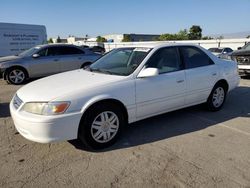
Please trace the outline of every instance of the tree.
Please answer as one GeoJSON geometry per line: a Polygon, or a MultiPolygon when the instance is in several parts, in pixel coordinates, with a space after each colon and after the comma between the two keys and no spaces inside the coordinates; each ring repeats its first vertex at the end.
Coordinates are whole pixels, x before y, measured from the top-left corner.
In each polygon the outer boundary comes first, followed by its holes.
{"type": "Polygon", "coordinates": [[[221,39],[220,40],[225,38],[223,37],[225,36],[220,35],[222,36],[217,37],[217,39],[221,39]]]}
{"type": "Polygon", "coordinates": [[[213,39],[213,38],[209,36],[205,36],[201,38],[203,39],[201,40],[209,40],[213,39]]]}
{"type": "Polygon", "coordinates": [[[124,38],[123,36],[122,42],[131,42],[132,40],[130,35],[128,34],[124,34],[124,38]]]}
{"type": "Polygon", "coordinates": [[[188,33],[186,29],[182,30],[181,29],[178,33],[174,34],[170,34],[168,33],[160,35],[159,39],[160,41],[173,40],[188,40],[188,33]]]}
{"type": "Polygon", "coordinates": [[[183,29],[185,30],[181,30],[177,33],[176,38],[177,36],[177,40],[188,40],[188,34],[187,29],[183,29]]]}
{"type": "Polygon", "coordinates": [[[103,37],[99,36],[97,36],[96,42],[107,42],[107,39],[103,37]]]}
{"type": "Polygon", "coordinates": [[[200,40],[202,37],[202,31],[201,27],[197,25],[193,25],[189,30],[188,39],[191,40],[200,40]]]}
{"type": "Polygon", "coordinates": [[[245,38],[250,38],[250,35],[249,35],[245,38]]]}
{"type": "Polygon", "coordinates": [[[56,41],[56,43],[61,43],[62,42],[60,37],[59,35],[56,41]]]}
{"type": "Polygon", "coordinates": [[[53,43],[53,39],[51,38],[48,38],[50,39],[46,42],[50,43],[53,43]]]}

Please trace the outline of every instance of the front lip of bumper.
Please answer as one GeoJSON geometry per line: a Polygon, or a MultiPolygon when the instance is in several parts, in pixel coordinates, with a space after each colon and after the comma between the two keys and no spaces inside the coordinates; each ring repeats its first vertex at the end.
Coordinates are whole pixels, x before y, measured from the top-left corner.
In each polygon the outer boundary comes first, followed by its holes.
{"type": "Polygon", "coordinates": [[[239,69],[239,75],[243,76],[246,75],[250,75],[250,69],[239,69]]]}
{"type": "Polygon", "coordinates": [[[36,115],[25,112],[21,112],[20,109],[22,107],[21,105],[17,111],[13,106],[13,102],[12,100],[9,107],[12,119],[13,119],[16,130],[24,137],[29,140],[40,143],[49,143],[57,141],[69,140],[76,139],[78,135],[78,129],[79,125],[82,115],[80,112],[69,114],[65,114],[54,116],[46,116],[36,115]]]}

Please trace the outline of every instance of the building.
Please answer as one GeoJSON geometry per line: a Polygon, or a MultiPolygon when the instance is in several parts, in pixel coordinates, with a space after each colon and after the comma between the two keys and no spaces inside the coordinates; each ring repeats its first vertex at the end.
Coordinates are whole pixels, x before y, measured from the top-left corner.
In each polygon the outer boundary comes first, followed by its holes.
{"type": "Polygon", "coordinates": [[[71,36],[67,38],[67,43],[72,44],[73,44],[78,41],[85,41],[89,38],[85,37],[77,37],[71,36]]]}
{"type": "Polygon", "coordinates": [[[108,35],[103,35],[102,37],[106,38],[108,40],[106,41],[113,42],[122,42],[122,41],[126,35],[129,36],[132,42],[147,41],[155,41],[160,35],[144,34],[112,34],[108,35]]]}
{"type": "MultiPolygon", "coordinates": [[[[67,43],[67,39],[65,38],[60,38],[61,42],[59,43],[67,43]]],[[[52,38],[53,43],[57,43],[57,39],[59,38],[52,38]]]]}

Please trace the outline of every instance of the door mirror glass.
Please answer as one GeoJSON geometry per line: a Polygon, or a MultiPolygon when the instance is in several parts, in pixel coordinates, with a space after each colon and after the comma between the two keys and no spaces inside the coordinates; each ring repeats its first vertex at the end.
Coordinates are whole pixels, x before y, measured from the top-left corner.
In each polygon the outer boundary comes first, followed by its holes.
{"type": "Polygon", "coordinates": [[[151,77],[159,75],[159,70],[156,68],[145,68],[147,69],[143,69],[139,74],[137,77],[140,78],[151,77]]]}
{"type": "Polygon", "coordinates": [[[39,58],[41,56],[38,54],[33,54],[32,57],[35,58],[39,58]]]}

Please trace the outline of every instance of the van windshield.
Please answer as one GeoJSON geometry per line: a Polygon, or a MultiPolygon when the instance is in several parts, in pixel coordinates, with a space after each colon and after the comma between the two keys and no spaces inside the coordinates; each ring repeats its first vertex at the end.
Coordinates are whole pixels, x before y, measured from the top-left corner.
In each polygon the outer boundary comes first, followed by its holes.
{"type": "Polygon", "coordinates": [[[94,63],[90,66],[89,70],[94,72],[98,72],[106,74],[122,75],[126,76],[129,75],[134,72],[134,70],[138,67],[148,54],[151,50],[151,48],[143,48],[139,47],[141,48],[122,48],[113,50],[99,59],[94,63]]]}

